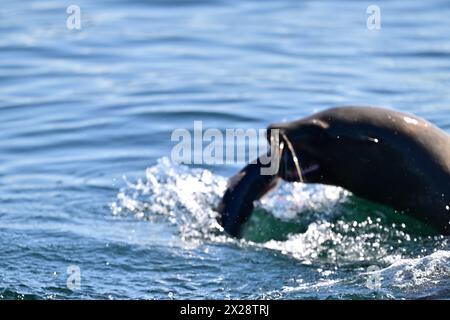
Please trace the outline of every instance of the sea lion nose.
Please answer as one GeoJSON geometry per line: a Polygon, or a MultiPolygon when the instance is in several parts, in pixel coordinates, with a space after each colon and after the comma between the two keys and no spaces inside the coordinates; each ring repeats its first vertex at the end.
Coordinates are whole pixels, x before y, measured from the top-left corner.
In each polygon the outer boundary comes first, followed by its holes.
{"type": "Polygon", "coordinates": [[[267,141],[271,144],[276,143],[278,148],[282,140],[282,134],[286,135],[286,123],[275,123],[268,126],[267,131],[267,141]]]}

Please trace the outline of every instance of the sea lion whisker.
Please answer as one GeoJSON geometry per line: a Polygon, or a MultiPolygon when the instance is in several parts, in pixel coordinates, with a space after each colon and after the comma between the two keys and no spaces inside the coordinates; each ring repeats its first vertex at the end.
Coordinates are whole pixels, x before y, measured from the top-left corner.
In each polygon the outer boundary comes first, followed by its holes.
{"type": "Polygon", "coordinates": [[[296,155],[295,150],[292,144],[286,135],[282,132],[281,133],[284,141],[285,141],[288,148],[292,156],[294,164],[295,167],[301,183],[305,182],[304,181],[302,171],[300,166],[299,161],[296,155]]]}

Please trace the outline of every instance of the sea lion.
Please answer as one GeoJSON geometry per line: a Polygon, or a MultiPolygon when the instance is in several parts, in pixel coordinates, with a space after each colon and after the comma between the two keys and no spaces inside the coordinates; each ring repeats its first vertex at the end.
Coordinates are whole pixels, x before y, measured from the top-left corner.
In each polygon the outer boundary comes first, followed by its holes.
{"type": "Polygon", "coordinates": [[[350,191],[357,196],[397,209],[422,221],[443,234],[450,235],[450,135],[429,122],[414,115],[382,108],[370,107],[339,107],[326,110],[296,121],[269,125],[269,130],[279,129],[280,136],[278,148],[281,156],[279,170],[274,175],[262,175],[260,170],[263,166],[260,161],[248,165],[229,181],[229,185],[218,207],[219,221],[227,233],[236,237],[240,237],[240,227],[249,217],[253,209],[253,201],[258,199],[277,184],[278,179],[339,186],[350,191]]]}

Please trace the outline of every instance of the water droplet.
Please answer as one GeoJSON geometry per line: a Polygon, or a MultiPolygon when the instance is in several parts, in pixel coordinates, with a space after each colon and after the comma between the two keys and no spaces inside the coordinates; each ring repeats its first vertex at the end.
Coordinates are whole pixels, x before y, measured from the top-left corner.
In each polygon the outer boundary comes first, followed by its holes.
{"type": "Polygon", "coordinates": [[[445,205],[447,206],[445,207],[448,212],[450,210],[450,206],[449,205],[445,205]]]}

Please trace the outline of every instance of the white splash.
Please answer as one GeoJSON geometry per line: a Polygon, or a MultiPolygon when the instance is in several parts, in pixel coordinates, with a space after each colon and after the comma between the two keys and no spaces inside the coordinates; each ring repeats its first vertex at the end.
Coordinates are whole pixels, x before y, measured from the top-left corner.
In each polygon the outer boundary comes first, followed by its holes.
{"type": "Polygon", "coordinates": [[[444,279],[450,280],[450,251],[446,250],[439,250],[424,257],[413,259],[400,259],[388,267],[372,273],[375,274],[379,274],[383,280],[383,283],[387,286],[391,286],[406,290],[417,290],[426,286],[436,285],[444,279]]]}
{"type": "Polygon", "coordinates": [[[314,212],[321,213],[321,217],[332,216],[335,212],[336,206],[345,201],[350,192],[338,187],[298,183],[282,183],[277,189],[271,192],[268,196],[260,199],[259,206],[270,212],[276,217],[283,220],[290,220],[295,218],[302,212],[314,212]]]}
{"type": "Polygon", "coordinates": [[[209,233],[222,229],[216,220],[217,213],[213,209],[218,202],[226,187],[226,179],[215,176],[208,170],[198,169],[192,170],[185,166],[174,165],[167,157],[159,160],[156,166],[151,167],[146,170],[146,180],[139,179],[136,183],[127,182],[127,186],[120,190],[116,200],[111,206],[114,215],[134,213],[137,218],[151,219],[157,216],[166,216],[170,222],[177,225],[180,229],[182,238],[202,238],[209,233]]]}
{"type": "MultiPolygon", "coordinates": [[[[405,247],[409,242],[414,247],[424,245],[424,241],[412,237],[400,226],[384,225],[379,218],[368,217],[361,221],[347,220],[340,216],[347,210],[340,205],[348,200],[348,193],[340,188],[317,185],[307,185],[299,183],[285,183],[256,203],[256,208],[261,208],[282,220],[290,220],[306,222],[307,232],[292,234],[284,241],[271,240],[264,243],[255,243],[245,240],[238,241],[226,236],[216,219],[218,214],[214,209],[218,204],[226,188],[227,179],[204,169],[192,169],[188,167],[175,164],[163,157],[155,166],[146,169],[145,179],[139,179],[136,183],[127,182],[125,187],[121,189],[111,207],[113,215],[126,215],[133,214],[140,219],[154,221],[161,217],[176,226],[183,241],[201,244],[205,241],[221,243],[227,242],[244,246],[272,250],[299,260],[303,264],[330,264],[336,266],[378,264],[382,267],[390,265],[406,257],[411,257],[411,253],[405,252],[405,247]]],[[[448,244],[444,239],[430,240],[434,248],[448,249],[448,244]]],[[[422,252],[423,256],[430,253],[422,252]]]]}

